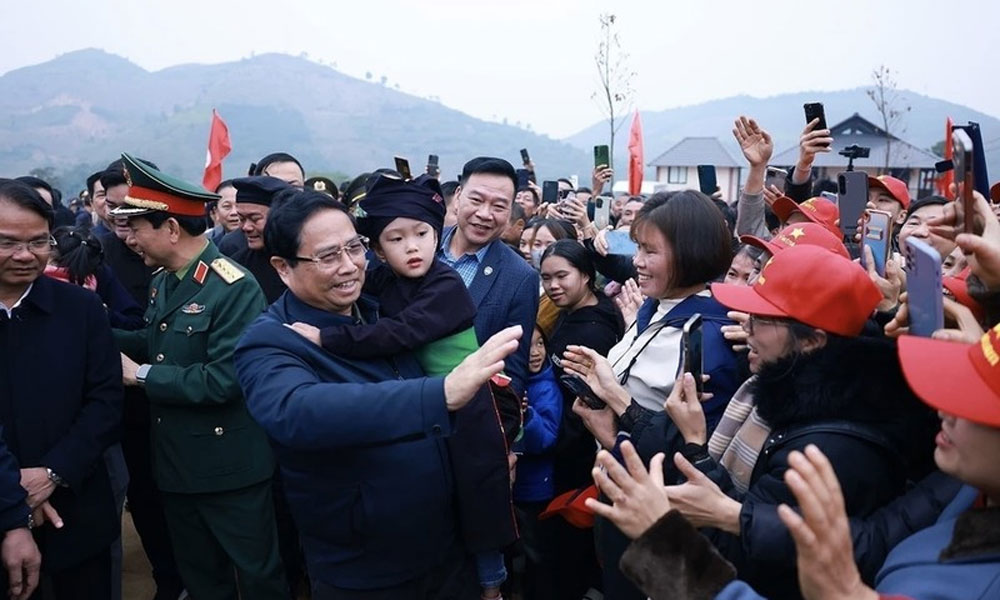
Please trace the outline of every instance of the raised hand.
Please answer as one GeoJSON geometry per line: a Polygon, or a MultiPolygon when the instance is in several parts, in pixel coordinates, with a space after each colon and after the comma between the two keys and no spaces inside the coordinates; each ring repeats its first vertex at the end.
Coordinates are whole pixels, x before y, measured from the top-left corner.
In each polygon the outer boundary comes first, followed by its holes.
{"type": "Polygon", "coordinates": [[[612,409],[616,414],[621,415],[626,409],[631,400],[630,395],[619,383],[608,360],[592,349],[583,346],[569,345],[564,353],[560,365],[566,373],[580,377],[588,384],[592,391],[612,409]]]}
{"type": "Polygon", "coordinates": [[[629,278],[622,286],[621,292],[615,298],[615,302],[623,317],[627,328],[635,321],[639,309],[645,300],[644,296],[640,290],[637,283],[634,278],[629,278]]]}
{"type": "Polygon", "coordinates": [[[829,129],[814,129],[819,123],[819,119],[815,118],[807,124],[800,137],[800,156],[797,168],[803,170],[809,169],[814,161],[817,153],[829,153],[832,148],[833,139],[829,129]]]}
{"type": "Polygon", "coordinates": [[[739,144],[745,157],[751,166],[766,166],[772,156],[774,147],[772,137],[752,119],[742,116],[734,122],[733,135],[739,144]]]}
{"type": "Polygon", "coordinates": [[[808,445],[804,454],[797,451],[790,452],[788,462],[790,467],[785,473],[785,482],[796,497],[801,515],[785,504],[778,506],[778,515],[789,530],[796,546],[800,589],[806,600],[877,600],[878,594],[863,583],[855,563],[851,535],[841,489],[835,473],[827,458],[813,445],[808,445]]]}
{"type": "Polygon", "coordinates": [[[707,429],[705,417],[697,391],[692,373],[683,373],[681,377],[677,379],[670,394],[665,402],[664,407],[671,419],[678,428],[685,442],[703,445],[707,440],[707,429]]]}
{"type": "Polygon", "coordinates": [[[610,505],[589,497],[584,504],[598,515],[611,521],[627,536],[632,539],[637,538],[672,508],[664,491],[663,470],[664,453],[658,453],[652,458],[648,472],[631,443],[627,441],[622,443],[621,449],[626,467],[618,463],[611,454],[603,450],[598,453],[597,465],[592,472],[595,482],[602,492],[612,501],[610,505]]]}
{"type": "Polygon", "coordinates": [[[494,376],[503,370],[505,358],[517,350],[519,340],[522,334],[522,326],[516,325],[502,330],[490,338],[475,352],[466,357],[462,362],[445,377],[444,390],[446,403],[448,411],[455,411],[465,406],[482,386],[494,376]]]}

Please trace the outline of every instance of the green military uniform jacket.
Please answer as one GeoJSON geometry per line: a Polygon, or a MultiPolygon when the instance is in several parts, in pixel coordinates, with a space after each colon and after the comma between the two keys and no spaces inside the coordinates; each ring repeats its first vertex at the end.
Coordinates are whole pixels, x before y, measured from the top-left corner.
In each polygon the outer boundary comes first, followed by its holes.
{"type": "Polygon", "coordinates": [[[150,364],[144,386],[151,405],[152,472],[160,490],[175,493],[206,493],[238,489],[266,480],[274,474],[274,459],[265,433],[249,414],[235,374],[233,351],[244,330],[267,306],[257,282],[244,269],[221,254],[210,242],[179,281],[168,282],[177,275],[162,270],[151,282],[149,304],[145,314],[146,328],[138,331],[114,331],[122,351],[139,364],[150,364]]]}

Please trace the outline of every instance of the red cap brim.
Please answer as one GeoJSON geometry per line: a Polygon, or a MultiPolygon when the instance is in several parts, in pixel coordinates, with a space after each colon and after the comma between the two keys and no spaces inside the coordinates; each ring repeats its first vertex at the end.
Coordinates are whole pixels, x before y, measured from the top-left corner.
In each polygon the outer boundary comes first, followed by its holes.
{"type": "Polygon", "coordinates": [[[756,315],[787,318],[787,313],[765,299],[757,293],[755,286],[736,285],[730,284],[713,283],[711,287],[712,293],[716,300],[728,308],[737,311],[756,315]]]}
{"type": "Polygon", "coordinates": [[[928,405],[945,413],[993,427],[1000,427],[1000,400],[978,373],[969,356],[970,345],[906,335],[899,338],[898,349],[903,373],[912,390],[928,405]]]}
{"type": "Polygon", "coordinates": [[[738,238],[740,242],[760,249],[768,252],[773,255],[780,251],[782,248],[771,242],[757,236],[749,235],[743,235],[738,238]]]}
{"type": "Polygon", "coordinates": [[[775,200],[771,206],[772,211],[782,223],[785,223],[793,212],[798,211],[798,204],[790,198],[786,196],[780,196],[775,200]]]}

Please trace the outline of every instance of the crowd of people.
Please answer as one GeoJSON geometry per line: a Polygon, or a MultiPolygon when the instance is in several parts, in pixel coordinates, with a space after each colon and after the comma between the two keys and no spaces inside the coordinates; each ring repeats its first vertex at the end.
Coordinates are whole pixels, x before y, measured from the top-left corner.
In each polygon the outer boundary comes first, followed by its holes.
{"type": "Polygon", "coordinates": [[[832,134],[811,121],[802,133],[798,162],[777,185],[764,185],[774,146],[764,127],[742,116],[732,130],[750,169],[738,199],[688,190],[643,195],[611,194],[612,168],[597,164],[588,188],[559,177],[557,197],[547,202],[530,159],[521,172],[501,157],[471,158],[456,181],[441,181],[434,165],[416,177],[381,167],[341,183],[311,177],[291,153],[269,153],[242,176],[207,190],[161,171],[153,161],[125,153],[86,180],[87,190],[65,208],[59,191],[35,176],[0,180],[0,427],[0,515],[4,586],[11,598],[121,599],[121,522],[126,508],[149,560],[158,600],[279,599],[630,600],[680,598],[1000,598],[1000,592],[1000,270],[1000,224],[992,201],[975,191],[969,204],[936,195],[912,198],[905,182],[888,174],[869,178],[869,210],[888,214],[894,229],[882,269],[813,174],[815,156],[831,150],[832,134]],[[909,334],[918,294],[906,252],[910,238],[925,243],[942,266],[942,327],[928,338],[909,334]],[[692,364],[691,323],[698,323],[699,365],[692,364]]]}

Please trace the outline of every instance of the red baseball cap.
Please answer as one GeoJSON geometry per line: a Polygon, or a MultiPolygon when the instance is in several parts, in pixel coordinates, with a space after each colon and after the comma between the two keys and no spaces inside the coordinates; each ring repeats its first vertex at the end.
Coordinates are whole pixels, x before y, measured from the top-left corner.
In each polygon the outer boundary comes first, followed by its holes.
{"type": "Polygon", "coordinates": [[[898,178],[886,175],[881,175],[877,177],[868,176],[869,188],[880,188],[884,190],[894,199],[901,204],[904,211],[908,209],[911,201],[906,183],[898,178]]]}
{"type": "Polygon", "coordinates": [[[850,259],[849,253],[842,241],[841,236],[834,235],[823,226],[809,222],[791,225],[786,227],[770,240],[765,240],[756,236],[744,235],[739,238],[742,243],[757,247],[774,255],[785,249],[799,245],[812,245],[827,249],[844,257],[850,259]]]}
{"type": "Polygon", "coordinates": [[[822,197],[814,197],[800,204],[786,196],[779,196],[771,206],[772,210],[782,223],[785,223],[792,214],[798,212],[810,221],[823,226],[829,231],[840,237],[844,236],[839,227],[839,209],[836,204],[822,197]]]}
{"type": "Polygon", "coordinates": [[[967,279],[971,272],[971,267],[966,267],[962,272],[954,276],[945,277],[942,282],[944,288],[952,296],[954,300],[971,310],[978,321],[982,322],[986,315],[982,305],[972,297],[968,290],[967,283],[967,279]]]}
{"type": "Polygon", "coordinates": [[[598,498],[598,491],[595,485],[591,485],[586,488],[570,490],[554,498],[538,518],[543,520],[556,516],[561,516],[569,523],[575,527],[584,529],[593,527],[595,519],[594,511],[585,505],[586,498],[598,498]]]}
{"type": "Polygon", "coordinates": [[[996,328],[992,328],[975,344],[965,344],[912,336],[902,336],[897,346],[904,375],[912,390],[928,405],[943,412],[991,427],[1000,427],[1000,336],[996,328]]]}
{"type": "Polygon", "coordinates": [[[828,332],[849,337],[857,336],[882,298],[882,294],[863,269],[852,261],[820,247],[800,244],[786,249],[775,255],[767,262],[753,286],[743,286],[714,283],[711,290],[718,301],[731,309],[756,315],[793,319],[828,332]]]}

